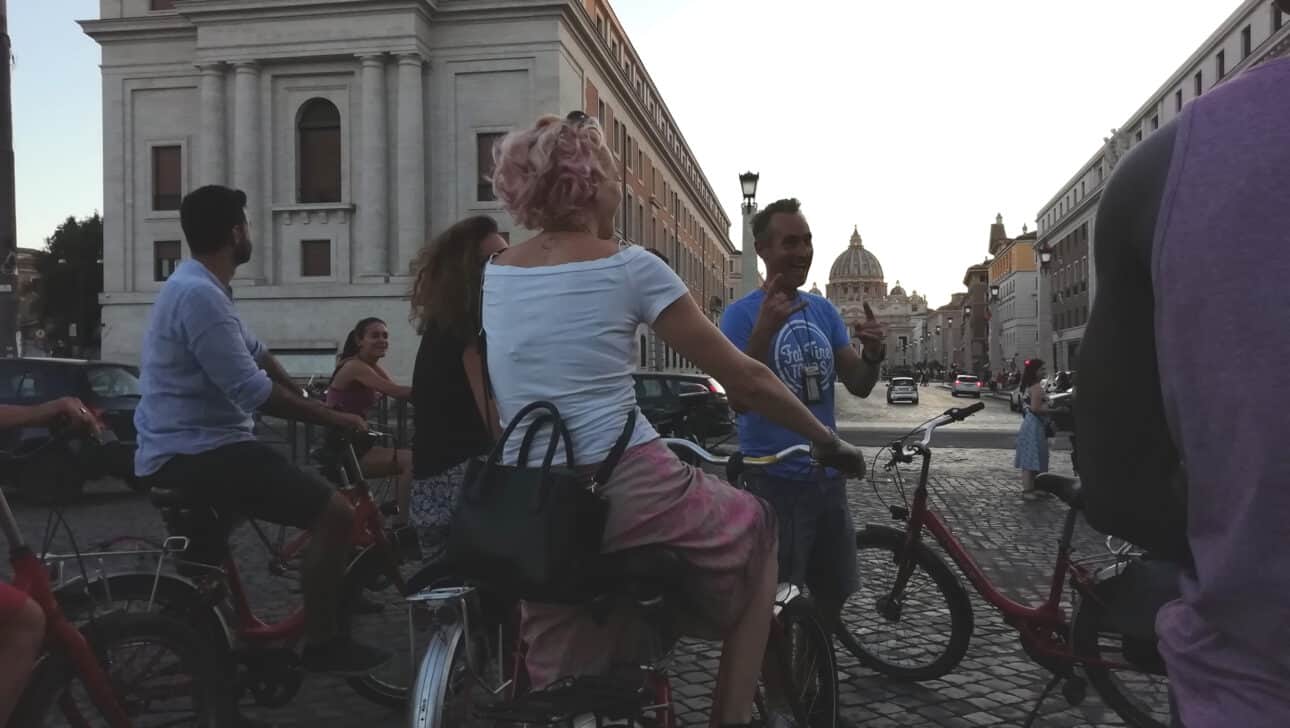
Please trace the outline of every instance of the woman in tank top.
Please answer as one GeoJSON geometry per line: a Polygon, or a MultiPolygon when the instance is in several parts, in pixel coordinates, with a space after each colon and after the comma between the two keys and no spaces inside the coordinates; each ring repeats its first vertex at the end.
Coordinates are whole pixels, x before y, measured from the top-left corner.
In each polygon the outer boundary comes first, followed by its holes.
{"type": "MultiPolygon", "coordinates": [[[[413,388],[395,383],[378,361],[385,356],[389,346],[389,329],[380,318],[370,317],[359,321],[347,336],[326,394],[326,404],[335,409],[367,417],[383,395],[407,401],[413,388]]],[[[394,449],[356,440],[354,446],[365,476],[372,477],[395,477],[398,512],[391,519],[396,529],[407,525],[408,497],[413,455],[408,450],[394,449]]]]}

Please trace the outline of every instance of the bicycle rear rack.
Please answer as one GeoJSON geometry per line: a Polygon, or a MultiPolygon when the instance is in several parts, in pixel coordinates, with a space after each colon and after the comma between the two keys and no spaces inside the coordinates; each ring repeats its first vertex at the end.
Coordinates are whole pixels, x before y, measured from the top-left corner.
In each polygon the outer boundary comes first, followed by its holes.
{"type": "Polygon", "coordinates": [[[184,553],[190,545],[190,539],[182,536],[170,536],[165,539],[159,549],[133,549],[114,551],[77,552],[68,554],[46,553],[41,558],[51,573],[51,588],[56,592],[72,583],[79,577],[85,579],[86,583],[101,582],[104,586],[104,599],[112,602],[110,572],[107,561],[129,558],[151,560],[154,556],[157,564],[153,570],[153,584],[146,608],[151,611],[163,569],[167,560],[174,555],[184,553]],[[93,571],[85,566],[87,562],[93,562],[96,567],[93,571]],[[69,576],[68,563],[74,564],[73,571],[69,576]]]}

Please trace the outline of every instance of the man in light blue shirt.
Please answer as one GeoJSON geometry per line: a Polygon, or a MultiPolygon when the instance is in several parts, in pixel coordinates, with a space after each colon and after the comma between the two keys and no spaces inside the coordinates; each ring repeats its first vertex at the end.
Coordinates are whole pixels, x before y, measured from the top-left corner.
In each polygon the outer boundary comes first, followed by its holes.
{"type": "Polygon", "coordinates": [[[245,212],[246,193],[217,185],[191,191],[181,202],[180,221],[192,255],[175,270],[156,298],[145,335],[141,357],[141,398],[134,417],[139,439],[134,470],[150,488],[184,491],[190,499],[219,509],[313,531],[303,573],[307,637],[301,662],[312,671],[363,675],[389,658],[385,651],[356,643],[338,632],[336,614],[354,514],[347,500],[321,479],[292,465],[282,454],[254,438],[252,414],[258,409],[277,416],[353,431],[368,429],[362,417],[332,410],[304,398],[268,349],[244,326],[235,309],[229,285],[238,266],[250,259],[252,248],[245,212]]]}

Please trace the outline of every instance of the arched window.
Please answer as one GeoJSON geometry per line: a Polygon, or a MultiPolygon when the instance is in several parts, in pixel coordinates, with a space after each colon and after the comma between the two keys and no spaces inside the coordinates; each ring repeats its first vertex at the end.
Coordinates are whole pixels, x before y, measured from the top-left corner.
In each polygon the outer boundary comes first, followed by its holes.
{"type": "Polygon", "coordinates": [[[332,102],[321,98],[314,98],[305,103],[300,110],[297,123],[298,150],[298,202],[303,203],[341,202],[341,122],[339,110],[332,102]]]}

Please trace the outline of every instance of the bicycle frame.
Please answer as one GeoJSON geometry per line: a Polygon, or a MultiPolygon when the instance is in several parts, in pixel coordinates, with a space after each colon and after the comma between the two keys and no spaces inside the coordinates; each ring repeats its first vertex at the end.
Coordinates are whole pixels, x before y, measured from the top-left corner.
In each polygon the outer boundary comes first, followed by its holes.
{"type": "MultiPolygon", "coordinates": [[[[110,681],[82,633],[67,620],[52,591],[48,571],[24,541],[7,499],[0,491],[0,526],[10,547],[10,560],[14,575],[13,586],[26,594],[40,607],[46,618],[46,639],[51,649],[59,649],[68,656],[93,701],[113,728],[130,728],[130,721],[123,707],[113,691],[110,681]]],[[[72,711],[65,698],[61,706],[65,712],[72,711]]]]}
{"type": "MultiPolygon", "coordinates": [[[[1061,601],[1067,574],[1081,568],[1070,560],[1070,544],[1076,520],[1076,512],[1072,508],[1066,515],[1048,595],[1045,601],[1037,606],[1027,606],[1003,594],[991,581],[968,550],[959,542],[945,522],[929,505],[927,485],[931,459],[930,451],[920,446],[915,446],[923,457],[920,479],[907,520],[906,537],[907,547],[920,541],[924,528],[947,553],[980,595],[1003,615],[1006,622],[1015,627],[1023,625],[1053,628],[1062,627],[1067,623],[1061,601]]],[[[896,583],[902,589],[910,574],[903,568],[896,583]]]]}
{"type": "MultiPolygon", "coordinates": [[[[954,535],[950,528],[928,503],[928,481],[932,451],[923,444],[910,445],[908,453],[922,456],[921,472],[911,508],[906,512],[900,507],[892,507],[893,516],[905,520],[905,552],[921,541],[925,530],[939,544],[984,600],[999,612],[1005,623],[1017,630],[1023,643],[1043,656],[1113,668],[1129,667],[1120,663],[1103,660],[1089,660],[1076,657],[1065,640],[1071,624],[1061,603],[1066,581],[1085,598],[1096,598],[1091,589],[1094,579],[1088,569],[1071,559],[1071,544],[1078,515],[1077,509],[1070,508],[1065,515],[1048,594],[1044,602],[1034,606],[1023,604],[1002,593],[993,583],[968,550],[954,535]]],[[[902,592],[913,572],[914,560],[903,555],[892,593],[902,592]]]]}
{"type": "MultiPolygon", "coordinates": [[[[278,642],[293,643],[304,637],[305,615],[303,604],[277,622],[267,623],[256,616],[235,560],[230,554],[219,567],[208,567],[212,572],[221,573],[229,589],[236,618],[233,631],[237,637],[250,643],[259,644],[278,642]]],[[[342,471],[345,479],[339,490],[349,501],[354,510],[355,516],[350,536],[350,545],[360,549],[360,553],[351,564],[369,550],[376,549],[383,553],[393,554],[393,547],[386,536],[380,510],[372,499],[352,445],[345,448],[342,471]]],[[[406,582],[391,558],[387,575],[401,592],[406,592],[406,582]]],[[[290,542],[302,551],[311,534],[305,531],[290,542]]],[[[270,544],[255,521],[251,521],[263,541],[270,544]]],[[[270,546],[270,550],[279,561],[283,556],[270,546]]]]}

